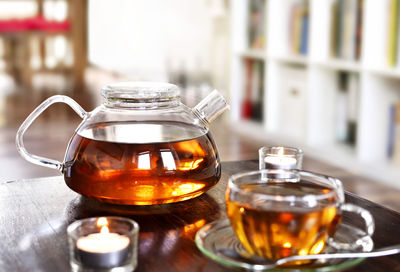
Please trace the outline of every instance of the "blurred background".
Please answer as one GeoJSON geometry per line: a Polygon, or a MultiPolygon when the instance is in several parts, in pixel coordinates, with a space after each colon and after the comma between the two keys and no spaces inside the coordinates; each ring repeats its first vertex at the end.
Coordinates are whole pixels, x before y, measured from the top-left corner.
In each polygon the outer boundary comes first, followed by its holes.
{"type": "MultiPolygon", "coordinates": [[[[218,0],[114,0],[0,0],[0,180],[7,180],[54,175],[59,173],[26,162],[17,153],[14,142],[16,131],[28,114],[47,97],[57,94],[69,95],[89,111],[101,103],[100,88],[110,82],[134,80],[171,82],[181,87],[182,102],[192,107],[216,87],[230,100],[231,110],[211,126],[223,160],[257,159],[259,146],[268,145],[296,146],[304,149],[306,155],[305,168],[344,178],[346,189],[397,209],[400,184],[400,69],[399,0],[258,0],[240,1],[218,0]]],[[[41,116],[28,131],[25,138],[27,149],[32,153],[62,160],[69,139],[80,120],[66,105],[54,105],[41,116]]]]}
{"type": "Polygon", "coordinates": [[[229,28],[228,5],[225,1],[196,1],[189,3],[180,0],[164,1],[118,1],[112,2],[103,0],[97,1],[51,0],[19,0],[15,1],[0,1],[0,64],[1,76],[0,81],[2,108],[1,125],[15,124],[17,115],[21,120],[42,100],[52,94],[67,94],[78,100],[88,109],[101,102],[98,90],[106,83],[123,80],[165,81],[176,83],[182,88],[184,101],[192,98],[198,102],[198,96],[205,96],[213,87],[226,91],[229,77],[229,28]],[[193,94],[187,95],[186,89],[193,89],[193,94]]]}

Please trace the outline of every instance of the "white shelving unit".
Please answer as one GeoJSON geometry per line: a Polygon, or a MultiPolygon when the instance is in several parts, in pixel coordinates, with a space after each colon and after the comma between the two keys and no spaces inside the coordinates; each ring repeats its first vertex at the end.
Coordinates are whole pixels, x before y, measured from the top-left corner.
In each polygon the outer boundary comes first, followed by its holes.
{"type": "Polygon", "coordinates": [[[338,59],[331,56],[332,5],[336,0],[309,0],[308,47],[307,55],[294,55],[290,47],[290,20],[293,4],[302,0],[265,0],[265,48],[256,50],[249,47],[248,38],[249,3],[255,0],[231,2],[232,30],[231,93],[231,113],[232,127],[241,133],[273,143],[300,147],[308,155],[344,168],[350,171],[367,176],[400,189],[400,164],[396,165],[387,155],[389,133],[390,105],[400,101],[400,66],[389,68],[386,63],[388,7],[389,0],[378,1],[374,0],[364,0],[362,12],[362,26],[361,51],[359,59],[355,61],[338,59]],[[355,144],[349,145],[338,140],[335,122],[337,115],[336,101],[338,94],[338,73],[348,73],[357,75],[359,82],[357,101],[356,132],[355,144]],[[263,117],[261,123],[241,118],[242,103],[244,98],[246,85],[246,58],[264,62],[263,117]],[[296,91],[284,93],[296,87],[296,91]]]}

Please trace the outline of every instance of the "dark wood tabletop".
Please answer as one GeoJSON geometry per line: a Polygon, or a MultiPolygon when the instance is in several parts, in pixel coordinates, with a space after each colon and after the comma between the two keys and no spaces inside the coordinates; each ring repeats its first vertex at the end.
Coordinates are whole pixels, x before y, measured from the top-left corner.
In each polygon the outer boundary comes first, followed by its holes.
{"type": "MultiPolygon", "coordinates": [[[[258,169],[258,161],[222,162],[222,177],[218,184],[207,193],[192,200],[179,203],[146,207],[109,205],[82,197],[69,189],[65,184],[62,177],[52,177],[11,181],[0,183],[0,271],[70,271],[66,229],[68,225],[78,219],[96,216],[117,215],[131,218],[138,222],[140,226],[138,266],[137,271],[231,271],[232,269],[224,267],[204,256],[196,247],[194,240],[195,233],[207,223],[225,217],[224,193],[229,176],[235,173],[258,169]]],[[[373,238],[376,248],[400,243],[400,214],[396,212],[346,192],[346,201],[369,209],[376,220],[376,230],[373,238]]],[[[348,271],[400,271],[400,255],[367,259],[357,266],[348,269],[348,271]]]]}

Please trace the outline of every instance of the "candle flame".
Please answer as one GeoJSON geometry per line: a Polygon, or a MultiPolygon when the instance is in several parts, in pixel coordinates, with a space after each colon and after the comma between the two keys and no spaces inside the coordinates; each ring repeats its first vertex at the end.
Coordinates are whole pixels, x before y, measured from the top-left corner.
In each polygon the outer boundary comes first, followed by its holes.
{"type": "Polygon", "coordinates": [[[101,231],[99,232],[104,234],[105,233],[109,233],[110,232],[108,227],[106,226],[102,226],[100,230],[101,231]]]}
{"type": "Polygon", "coordinates": [[[105,217],[102,217],[98,218],[96,225],[97,223],[97,227],[108,226],[108,222],[106,218],[105,217]]]}
{"type": "Polygon", "coordinates": [[[106,218],[104,217],[100,217],[97,221],[97,227],[101,227],[100,232],[101,233],[108,233],[110,232],[108,226],[108,222],[106,218]]]}

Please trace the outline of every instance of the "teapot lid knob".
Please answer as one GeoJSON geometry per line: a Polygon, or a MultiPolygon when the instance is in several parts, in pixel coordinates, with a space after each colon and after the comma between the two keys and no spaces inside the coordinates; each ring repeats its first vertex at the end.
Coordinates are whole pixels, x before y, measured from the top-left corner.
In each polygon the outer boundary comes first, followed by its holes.
{"type": "Polygon", "coordinates": [[[102,96],[106,99],[125,99],[144,100],[142,99],[151,100],[170,100],[175,98],[179,98],[180,92],[179,88],[174,84],[158,82],[152,82],[138,81],[136,82],[122,82],[109,84],[103,87],[101,91],[102,96]]]}

